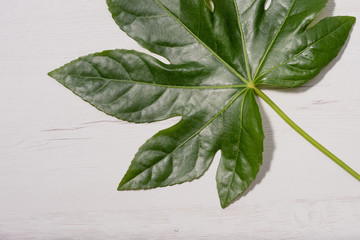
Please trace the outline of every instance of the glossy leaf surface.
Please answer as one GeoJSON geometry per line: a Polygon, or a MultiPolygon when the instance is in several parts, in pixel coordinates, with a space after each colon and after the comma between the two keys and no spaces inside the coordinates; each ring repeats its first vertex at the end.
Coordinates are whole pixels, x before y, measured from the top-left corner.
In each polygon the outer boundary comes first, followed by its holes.
{"type": "Polygon", "coordinates": [[[166,64],[148,55],[134,51],[122,50],[107,51],[82,57],[50,73],[52,77],[89,103],[105,113],[127,121],[141,123],[157,121],[180,115],[182,120],[173,127],[159,132],[141,146],[119,186],[118,190],[146,189],[173,185],[198,178],[207,170],[216,152],[222,151],[216,178],[221,207],[226,207],[244,191],[255,178],[262,163],[263,141],[264,137],[259,109],[255,99],[254,86],[269,85],[280,87],[295,87],[303,84],[318,74],[338,53],[345,42],[355,20],[353,17],[333,17],[324,19],[312,27],[307,28],[325,5],[327,0],[273,0],[269,8],[265,10],[265,0],[107,0],[109,9],[120,28],[147,49],[167,59],[171,64],[166,64]]]}

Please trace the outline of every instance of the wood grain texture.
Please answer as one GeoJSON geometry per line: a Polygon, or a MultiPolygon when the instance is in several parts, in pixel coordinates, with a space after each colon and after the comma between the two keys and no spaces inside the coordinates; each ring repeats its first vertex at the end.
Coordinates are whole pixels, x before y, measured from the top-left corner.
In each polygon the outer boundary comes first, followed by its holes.
{"type": "MultiPolygon", "coordinates": [[[[107,49],[125,48],[145,51],[120,31],[111,18],[104,1],[86,0],[69,1],[15,0],[2,2],[0,10],[0,217],[0,240],[53,239],[170,239],[310,239],[343,240],[360,239],[360,186],[358,182],[306,142],[291,129],[264,103],[260,103],[266,136],[265,145],[264,164],[258,177],[247,192],[237,201],[225,210],[220,209],[216,191],[215,172],[219,159],[218,155],[208,172],[200,180],[172,187],[147,191],[116,192],[116,187],[140,145],[159,130],[172,125],[180,119],[173,119],[152,124],[131,124],[112,118],[93,108],[45,74],[51,70],[82,55],[107,49]]],[[[358,72],[360,49],[360,29],[356,24],[346,47],[337,58],[318,77],[301,88],[289,90],[266,90],[268,95],[303,128],[356,170],[360,172],[360,96],[358,92],[360,85],[358,72]]],[[[321,17],[336,15],[352,15],[360,19],[360,2],[356,0],[330,0],[327,8],[322,12],[321,17]]]]}

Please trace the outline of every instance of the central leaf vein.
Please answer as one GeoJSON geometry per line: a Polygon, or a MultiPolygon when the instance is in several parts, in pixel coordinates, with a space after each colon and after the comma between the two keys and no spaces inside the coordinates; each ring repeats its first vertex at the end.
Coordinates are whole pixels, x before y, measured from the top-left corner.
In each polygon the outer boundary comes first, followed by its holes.
{"type": "MultiPolygon", "coordinates": [[[[248,86],[243,84],[237,85],[214,85],[194,86],[183,86],[171,85],[161,84],[146,82],[142,82],[129,79],[114,79],[102,77],[98,76],[100,77],[86,77],[86,79],[102,79],[111,82],[120,82],[133,84],[146,85],[157,87],[169,88],[178,89],[205,89],[203,90],[210,89],[220,89],[239,88],[243,88],[248,86]]],[[[68,75],[70,76],[84,78],[84,76],[78,75],[68,75]]]]}
{"type": "Polygon", "coordinates": [[[241,36],[242,45],[243,51],[246,67],[247,74],[249,82],[253,81],[252,80],[249,64],[248,59],[246,47],[244,34],[243,29],[241,22],[241,17],[239,11],[238,5],[237,4],[237,0],[232,0],[234,1],[235,11],[236,9],[238,23],[239,29],[241,36]]]}
{"type": "MultiPolygon", "coordinates": [[[[228,187],[225,199],[227,199],[229,195],[230,191],[231,184],[233,183],[235,177],[238,160],[240,152],[241,137],[243,128],[243,121],[242,123],[243,117],[244,104],[246,96],[246,93],[247,95],[248,91],[246,91],[243,97],[241,104],[239,124],[240,124],[239,129],[238,139],[237,146],[237,150],[235,160],[235,165],[233,169],[234,170],[232,174],[231,181],[229,181],[228,187]]],[[[249,90],[248,88],[247,90],[249,90]]]]}

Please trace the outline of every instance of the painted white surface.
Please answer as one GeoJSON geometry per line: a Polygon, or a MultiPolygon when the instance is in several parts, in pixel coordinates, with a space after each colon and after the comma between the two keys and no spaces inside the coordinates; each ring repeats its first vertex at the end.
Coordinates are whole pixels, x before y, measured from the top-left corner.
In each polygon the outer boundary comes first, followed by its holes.
{"type": "MultiPolygon", "coordinates": [[[[138,147],[148,138],[161,129],[171,126],[178,120],[174,119],[159,123],[139,125],[122,122],[106,115],[87,104],[45,74],[51,70],[82,55],[107,49],[124,48],[145,51],[118,29],[107,10],[105,1],[86,0],[64,0],[58,1],[36,0],[1,1],[0,8],[0,240],[53,239],[241,239],[338,239],[347,240],[360,238],[360,183],[353,178],[306,142],[291,129],[264,103],[260,104],[264,120],[265,140],[264,166],[255,182],[241,198],[225,210],[221,210],[217,197],[215,176],[219,155],[209,170],[200,180],[172,187],[147,191],[117,192],[116,188],[138,147]]],[[[267,90],[266,92],[283,110],[312,135],[356,170],[360,172],[360,81],[358,73],[360,58],[360,29],[357,23],[345,50],[319,77],[300,89],[284,90],[267,90]]],[[[321,16],[340,15],[352,15],[360,18],[360,2],[356,0],[329,0],[329,4],[321,16]]]]}

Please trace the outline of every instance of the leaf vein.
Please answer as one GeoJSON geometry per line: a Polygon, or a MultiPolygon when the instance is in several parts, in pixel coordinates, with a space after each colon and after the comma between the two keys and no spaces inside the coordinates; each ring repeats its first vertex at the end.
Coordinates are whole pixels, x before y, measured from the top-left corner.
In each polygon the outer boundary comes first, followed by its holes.
{"type": "MultiPolygon", "coordinates": [[[[135,84],[143,85],[147,85],[157,87],[169,88],[182,89],[202,90],[219,89],[241,88],[247,87],[247,85],[213,85],[193,86],[187,86],[167,85],[154,83],[146,82],[142,82],[130,79],[116,79],[101,77],[85,77],[80,75],[76,75],[72,74],[74,75],[68,75],[74,77],[78,77],[90,79],[99,79],[108,80],[114,82],[119,82],[135,84]]],[[[85,81],[85,80],[86,79],[82,80],[85,81]]]]}
{"type": "Polygon", "coordinates": [[[230,193],[230,189],[235,177],[237,165],[238,163],[238,159],[240,152],[241,137],[242,133],[243,125],[243,118],[244,104],[246,96],[248,92],[249,91],[245,91],[241,104],[240,117],[240,122],[238,138],[237,146],[237,150],[235,160],[235,165],[233,169],[234,170],[232,174],[231,181],[230,180],[227,188],[227,192],[225,198],[226,199],[228,199],[230,193]]]}
{"type": "Polygon", "coordinates": [[[246,68],[248,79],[251,83],[252,80],[252,78],[251,76],[249,64],[247,52],[246,47],[245,39],[243,30],[242,26],[241,19],[238,6],[236,0],[233,0],[235,9],[236,9],[238,24],[239,29],[241,36],[242,45],[244,58],[245,60],[246,68]]]}
{"type": "Polygon", "coordinates": [[[181,20],[172,13],[171,12],[169,9],[157,0],[152,0],[156,3],[165,11],[176,21],[187,31],[188,31],[190,35],[191,35],[202,45],[211,53],[221,62],[234,74],[241,80],[245,83],[248,83],[248,80],[232,67],[225,61],[213,50],[204,42],[189,29],[181,20]]]}
{"type": "Polygon", "coordinates": [[[270,69],[266,71],[261,74],[256,78],[255,82],[261,78],[261,77],[270,72],[282,66],[287,64],[288,63],[292,60],[294,59],[308,50],[314,45],[318,43],[326,38],[330,36],[336,31],[337,31],[347,23],[343,23],[333,31],[330,33],[321,38],[313,43],[309,45],[298,53],[281,64],[270,69]]]}
{"type": "MultiPolygon", "coordinates": [[[[296,1],[297,0],[293,0],[293,1],[283,21],[278,30],[274,36],[267,49],[258,66],[256,70],[253,78],[256,79],[259,72],[260,71],[263,64],[265,60],[277,38],[290,14],[296,1]]],[[[284,5],[283,7],[285,8],[284,5]]]]}

